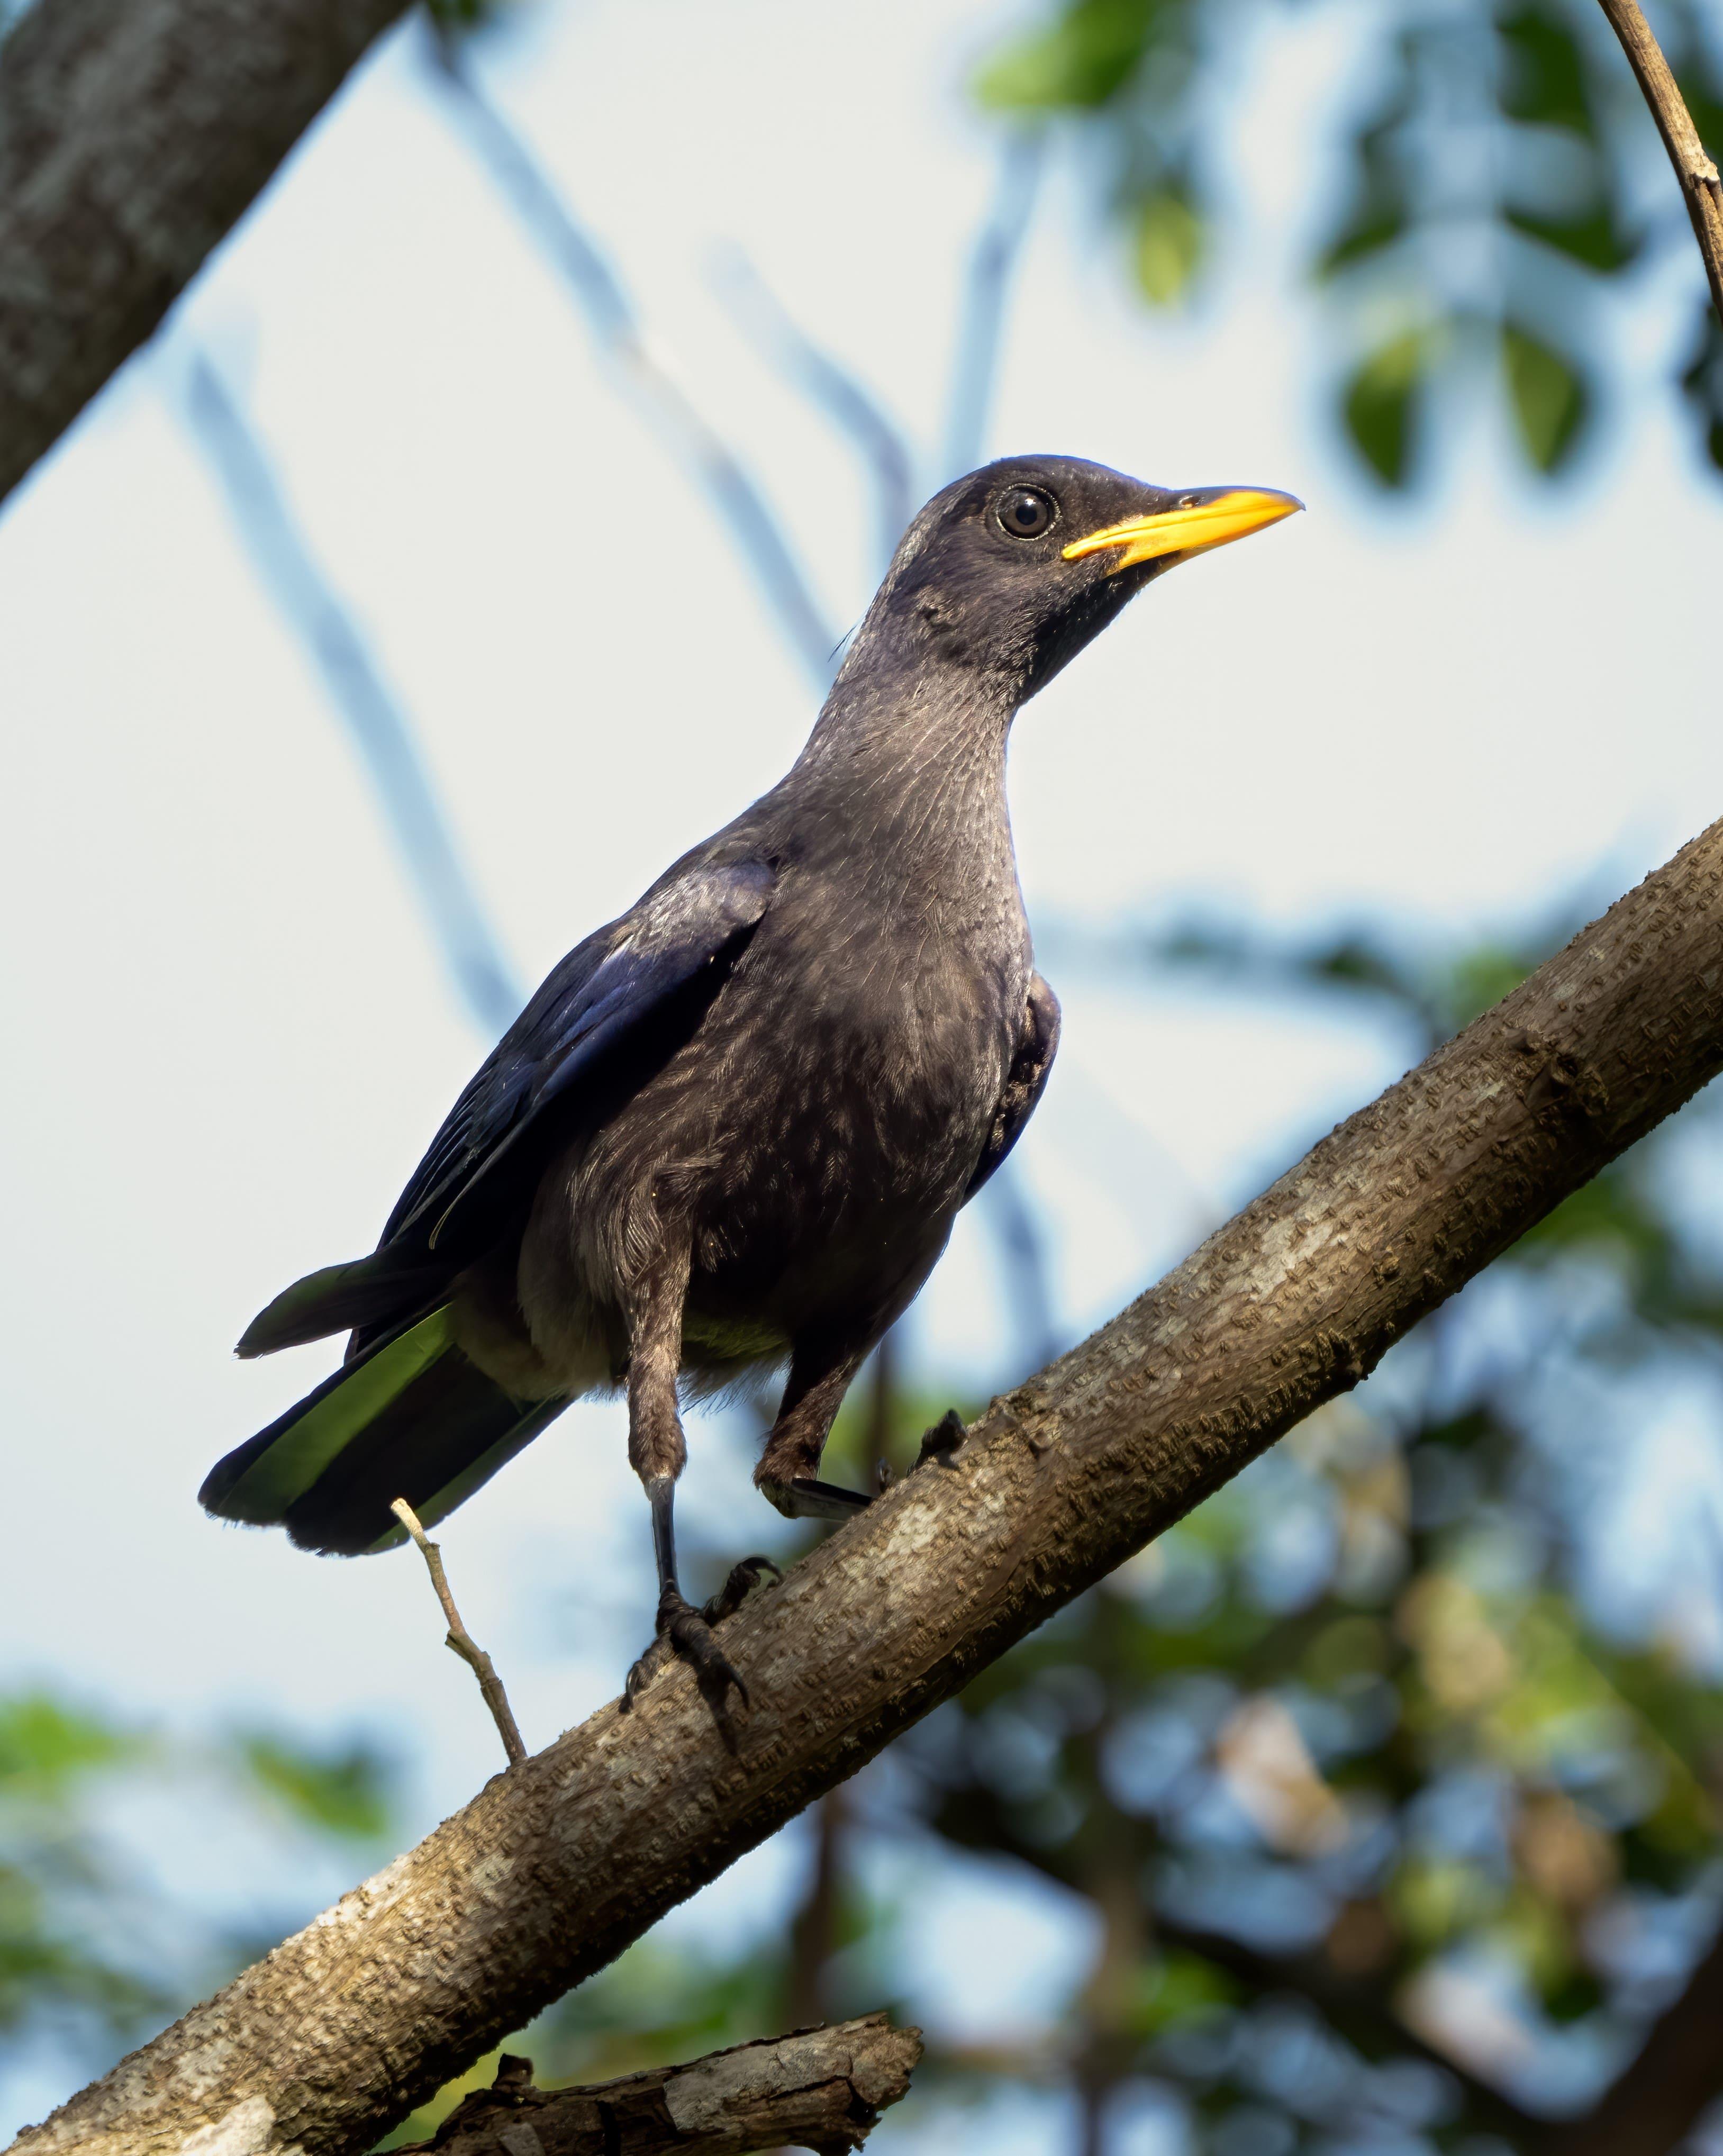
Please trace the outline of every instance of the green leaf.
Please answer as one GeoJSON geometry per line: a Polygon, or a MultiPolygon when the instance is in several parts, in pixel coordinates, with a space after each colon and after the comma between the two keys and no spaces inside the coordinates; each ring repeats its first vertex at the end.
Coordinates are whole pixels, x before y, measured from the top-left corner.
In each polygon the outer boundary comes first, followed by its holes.
{"type": "Polygon", "coordinates": [[[1502,357],[1511,407],[1523,447],[1536,468],[1547,474],[1557,470],[1572,454],[1590,409],[1590,392],[1574,363],[1526,330],[1510,321],[1502,327],[1502,357]]]}
{"type": "Polygon", "coordinates": [[[1581,49],[1572,30],[1550,8],[1526,5],[1503,16],[1496,25],[1505,49],[1501,108],[1505,116],[1528,123],[1565,128],[1595,141],[1600,133],[1581,49]]]}
{"type": "Polygon", "coordinates": [[[1114,100],[1136,78],[1152,46],[1172,28],[1180,11],[1177,0],[1070,0],[1051,26],[1008,46],[985,66],[976,85],[980,102],[993,110],[1022,112],[1097,109],[1114,100]]]}
{"type": "Polygon", "coordinates": [[[1413,59],[1411,46],[1403,38],[1398,51],[1398,68],[1384,104],[1356,136],[1351,148],[1356,177],[1351,203],[1337,230],[1317,257],[1314,271],[1319,280],[1327,278],[1396,244],[1410,224],[1409,196],[1401,160],[1400,134],[1413,109],[1413,59]]]}
{"type": "Polygon", "coordinates": [[[1433,352],[1433,339],[1427,331],[1408,331],[1377,346],[1360,365],[1346,386],[1342,402],[1344,420],[1351,438],[1377,478],[1390,488],[1403,488],[1410,480],[1433,352]]]}
{"type": "Polygon", "coordinates": [[[1403,203],[1385,195],[1367,196],[1357,203],[1351,218],[1317,259],[1314,272],[1320,280],[1330,279],[1356,264],[1395,245],[1405,234],[1409,223],[1403,203]]]}
{"type": "Polygon", "coordinates": [[[1526,979],[1542,959],[1506,945],[1483,944],[1455,960],[1441,986],[1442,1003],[1449,1024],[1455,1032],[1506,997],[1526,979]]]}
{"type": "Polygon", "coordinates": [[[63,1798],[73,1784],[87,1775],[133,1758],[141,1748],[140,1739],[113,1724],[64,1706],[44,1695],[32,1693],[0,1702],[0,1797],[63,1798]]]}
{"type": "Polygon", "coordinates": [[[372,1839],[386,1831],[390,1816],[388,1763],[367,1748],[357,1744],[325,1756],[272,1736],[259,1734],[241,1740],[239,1763],[248,1778],[290,1813],[295,1821],[315,1830],[356,1839],[372,1839]]]}
{"type": "Polygon", "coordinates": [[[1229,1974],[1200,1955],[1184,1950],[1165,1950],[1138,1970],[1135,1997],[1127,2010],[1131,2026],[1139,2035],[1155,2035],[1179,2025],[1208,2019],[1236,2002],[1240,1987],[1229,1974]]]}
{"type": "Polygon", "coordinates": [[[1588,267],[1607,274],[1617,273],[1633,262],[1641,252],[1643,235],[1622,227],[1611,204],[1604,203],[1584,213],[1567,217],[1546,217],[1528,211],[1508,208],[1505,220],[1515,229],[1588,267]]]}
{"type": "Polygon", "coordinates": [[[1691,361],[1680,377],[1680,387],[1700,428],[1707,454],[1712,465],[1723,472],[1723,329],[1707,297],[1700,301],[1700,318],[1691,361]]]}
{"type": "Polygon", "coordinates": [[[1350,144],[1351,159],[1356,177],[1350,202],[1336,232],[1319,254],[1314,270],[1318,279],[1326,278],[1392,245],[1403,235],[1410,223],[1411,204],[1404,162],[1405,129],[1418,109],[1418,85],[1423,77],[1420,40],[1415,33],[1403,33],[1395,39],[1381,95],[1350,144]]]}
{"type": "Polygon", "coordinates": [[[1202,259],[1204,237],[1203,222],[1182,191],[1167,187],[1147,195],[1136,207],[1133,244],[1136,280],[1143,295],[1156,305],[1173,305],[1183,297],[1202,259]]]}

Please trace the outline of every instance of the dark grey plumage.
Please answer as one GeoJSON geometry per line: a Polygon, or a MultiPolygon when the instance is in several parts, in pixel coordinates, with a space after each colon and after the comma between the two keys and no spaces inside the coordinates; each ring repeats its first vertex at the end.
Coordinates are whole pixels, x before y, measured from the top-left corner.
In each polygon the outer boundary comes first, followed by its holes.
{"type": "Polygon", "coordinates": [[[1090,464],[1044,457],[1001,461],[945,489],[910,526],[802,755],[781,783],[672,867],[628,913],[587,939],[555,970],[456,1104],[368,1259],[310,1276],[270,1304],[240,1343],[251,1354],[352,1327],[347,1363],[326,1386],[213,1470],[202,1499],[225,1517],[283,1522],[305,1547],[354,1553],[396,1539],[392,1497],[440,1517],[582,1393],[627,1385],[632,1460],[653,1497],[661,1584],[660,1634],[722,1680],[735,1680],[676,1588],[669,1495],[685,1455],[677,1397],[787,1362],[788,1382],[756,1480],[783,1512],[837,1514],[865,1501],[817,1479],[826,1433],[856,1368],[928,1276],[959,1210],[1009,1152],[1040,1095],[1058,1043],[1058,1004],[1033,968],[1006,807],[1006,742],[1014,712],[1166,566],[1296,506],[1288,499],[1223,490],[1178,497],[1090,464]]]}

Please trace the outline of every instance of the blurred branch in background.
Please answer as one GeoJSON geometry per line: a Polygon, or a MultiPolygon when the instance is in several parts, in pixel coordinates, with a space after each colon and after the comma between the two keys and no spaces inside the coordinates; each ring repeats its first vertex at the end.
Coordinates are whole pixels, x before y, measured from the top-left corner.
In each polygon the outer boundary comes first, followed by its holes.
{"type": "Polygon", "coordinates": [[[649,428],[702,486],[751,571],[788,644],[822,694],[833,678],[836,636],[762,491],[684,390],[665,358],[643,329],[635,305],[618,277],[516,133],[480,90],[457,33],[433,25],[428,41],[434,78],[442,85],[469,141],[582,312],[592,336],[649,428]]]}
{"type": "Polygon", "coordinates": [[[317,667],[331,701],[359,750],[441,957],[469,1016],[488,1038],[502,1032],[525,1001],[464,867],[405,708],[387,685],[346,604],[312,556],[264,449],[208,354],[192,348],[187,361],[181,409],[220,484],[236,530],[254,569],[317,667]]]}
{"type": "Polygon", "coordinates": [[[714,281],[719,294],[758,352],[793,383],[855,449],[874,493],[877,562],[881,573],[889,564],[917,506],[912,454],[905,434],[856,374],[804,332],[739,247],[720,250],[714,261],[714,281]]]}
{"type": "Polygon", "coordinates": [[[677,2066],[663,2066],[591,2087],[536,2088],[528,2060],[504,2054],[492,2088],[471,2094],[440,2125],[433,2141],[395,2144],[404,2152],[446,2151],[446,2156],[540,2156],[547,2146],[561,2156],[740,2156],[782,2143],[815,2150],[848,2151],[865,2143],[881,2112],[903,2099],[921,2050],[919,2030],[892,2029],[884,2014],[875,2014],[830,2028],[808,2029],[776,2039],[761,2039],[677,2066]]]}
{"type": "Polygon", "coordinates": [[[972,246],[965,282],[947,398],[941,473],[942,481],[959,475],[982,463],[995,393],[1011,285],[1028,230],[1046,162],[1046,131],[1033,126],[1013,135],[1004,147],[997,197],[972,246]]]}

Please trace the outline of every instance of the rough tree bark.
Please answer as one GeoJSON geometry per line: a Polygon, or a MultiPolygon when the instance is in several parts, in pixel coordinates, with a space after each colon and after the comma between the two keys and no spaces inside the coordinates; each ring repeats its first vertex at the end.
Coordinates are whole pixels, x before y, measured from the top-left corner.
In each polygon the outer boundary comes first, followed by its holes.
{"type": "Polygon", "coordinates": [[[3,498],[156,326],[380,32],[404,12],[404,0],[38,0],[0,48],[0,498],[3,498]]]}
{"type": "Polygon", "coordinates": [[[264,2156],[264,2152],[352,2153],[865,1760],[1016,1640],[1201,1501],[1324,1400],[1357,1383],[1397,1337],[1723,1067],[1723,823],[1701,834],[1507,998],[1336,1131],[1168,1277],[1082,1346],[992,1405],[960,1447],[909,1476],[729,1622],[725,1647],[751,1684],[755,1706],[728,1747],[685,1669],[669,1671],[627,1715],[613,1705],[492,1783],[445,1825],[17,2143],[30,2156],[76,2148],[85,2156],[264,2156]]]}
{"type": "Polygon", "coordinates": [[[919,2030],[892,2028],[885,2014],[877,2013],[831,2027],[813,2028],[715,2052],[689,2064],[651,2070],[592,2087],[538,2089],[527,2061],[504,2055],[493,2088],[469,2097],[444,2122],[433,2141],[404,2145],[397,2156],[740,2156],[780,2144],[837,2156],[861,2146],[883,2110],[902,2098],[922,2051],[919,2030]]]}

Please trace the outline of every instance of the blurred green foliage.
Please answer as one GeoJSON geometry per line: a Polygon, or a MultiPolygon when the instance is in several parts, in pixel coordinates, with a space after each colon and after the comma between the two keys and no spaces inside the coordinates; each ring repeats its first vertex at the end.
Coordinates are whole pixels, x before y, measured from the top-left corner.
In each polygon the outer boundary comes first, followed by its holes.
{"type": "Polygon", "coordinates": [[[123,2042],[169,2019],[252,1957],[256,1944],[200,1916],[154,1881],[146,1854],[124,1821],[141,1803],[164,1799],[230,1832],[261,1834],[269,1845],[290,1841],[297,1861],[307,1840],[359,1849],[375,1845],[388,1827],[392,1770],[381,1755],[361,1745],[322,1750],[272,1732],[244,1732],[201,1744],[168,1738],[38,1690],[0,1698],[0,2032],[11,2052],[44,2041],[92,2069],[123,2042]]]}
{"type": "MultiPolygon", "coordinates": [[[[1587,1427],[1609,1430],[1605,1396],[1654,1401],[1661,1373],[1695,1350],[1712,1367],[1723,1337],[1723,1275],[1683,1209],[1680,1162],[1710,1111],[1700,1102],[1567,1202],[1467,1295],[1428,1321],[1361,1393],[1320,1411],[1254,1468],[993,1669],[900,1748],[920,1786],[910,1805],[950,1844],[1022,1865],[1093,1906],[1100,1936],[1089,1981],[1073,2001],[1060,2056],[1089,2114],[1083,2147],[1106,2146],[1105,2118],[1120,2092],[1149,2084],[1175,2092],[1198,2148],[1459,2145],[1485,2133],[1547,2146],[1541,2113],[1586,2112],[1672,1994],[1668,1942],[1715,1932],[1723,1802],[1723,1684],[1690,1637],[1695,1589],[1673,1589],[1649,1636],[1605,1622],[1582,1591],[1598,1509],[1583,1502],[1587,1427]]],[[[1249,930],[1197,928],[1146,939],[1138,956],[1157,967],[1198,965],[1241,988],[1349,993],[1392,1013],[1420,1055],[1512,988],[1561,937],[1418,958],[1372,933],[1285,943],[1249,930]]],[[[1649,1454],[1623,1488],[1657,1473],[1649,1454]]]]}
{"type": "MultiPolygon", "coordinates": [[[[1344,180],[1326,201],[1306,259],[1342,351],[1333,390],[1338,420],[1367,470],[1391,489],[1411,485],[1425,469],[1431,417],[1444,390],[1495,382],[1512,434],[1531,470],[1548,475],[1564,470],[1587,438],[1611,366],[1604,304],[1659,244],[1692,250],[1685,212],[1651,121],[1595,0],[1394,0],[1352,18],[1361,92],[1342,119],[1344,180]]],[[[1111,198],[1141,294],[1162,307],[1189,298],[1220,234],[1224,192],[1213,147],[1254,7],[1244,0],[1063,0],[1041,24],[993,53],[977,79],[982,106],[1016,125],[1059,122],[1103,150],[1111,198]]],[[[1665,0],[1656,23],[1703,139],[1723,153],[1723,32],[1694,0],[1665,0]]],[[[1679,380],[1710,463],[1723,470],[1723,345],[1701,288],[1697,346],[1679,380]]]]}

